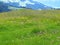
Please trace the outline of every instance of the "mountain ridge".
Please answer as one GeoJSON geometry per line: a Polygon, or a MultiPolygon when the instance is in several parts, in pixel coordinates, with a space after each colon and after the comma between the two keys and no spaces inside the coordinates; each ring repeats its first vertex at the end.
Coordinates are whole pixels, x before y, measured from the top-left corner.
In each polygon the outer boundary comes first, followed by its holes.
{"type": "MultiPolygon", "coordinates": [[[[0,1],[1,4],[3,4],[3,5],[0,5],[0,7],[2,7],[4,10],[4,8],[7,10],[8,9],[9,10],[11,10],[10,6],[11,7],[16,7],[13,9],[18,8],[26,8],[36,10],[42,10],[49,9],[53,9],[53,8],[45,5],[39,2],[31,0],[17,0],[19,1],[15,0],[17,1],[12,0],[14,1],[10,0],[6,0],[8,1],[3,2],[5,1],[0,1]],[[5,7],[6,5],[7,9],[6,8],[5,7]],[[3,3],[1,3],[1,2],[2,2],[3,3]],[[4,6],[4,7],[3,7],[3,6],[4,6]]],[[[1,8],[0,8],[0,9],[1,9],[1,8]]]]}

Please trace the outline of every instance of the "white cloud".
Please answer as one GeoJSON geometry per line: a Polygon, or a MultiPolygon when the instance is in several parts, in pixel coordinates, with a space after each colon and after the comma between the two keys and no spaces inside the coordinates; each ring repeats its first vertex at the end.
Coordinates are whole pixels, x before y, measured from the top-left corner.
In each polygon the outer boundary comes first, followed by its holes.
{"type": "Polygon", "coordinates": [[[32,3],[28,0],[27,0],[23,2],[21,1],[19,1],[19,5],[24,6],[26,6],[26,4],[33,4],[34,6],[34,3],[32,3]]]}

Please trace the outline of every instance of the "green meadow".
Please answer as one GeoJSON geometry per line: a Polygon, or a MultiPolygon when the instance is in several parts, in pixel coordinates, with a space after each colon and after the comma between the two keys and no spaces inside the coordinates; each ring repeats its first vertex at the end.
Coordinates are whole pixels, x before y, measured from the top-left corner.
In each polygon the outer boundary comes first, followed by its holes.
{"type": "Polygon", "coordinates": [[[15,10],[13,11],[0,13],[0,45],[60,45],[60,10],[39,10],[41,11],[35,10],[25,9],[21,9],[19,10],[15,10]]]}

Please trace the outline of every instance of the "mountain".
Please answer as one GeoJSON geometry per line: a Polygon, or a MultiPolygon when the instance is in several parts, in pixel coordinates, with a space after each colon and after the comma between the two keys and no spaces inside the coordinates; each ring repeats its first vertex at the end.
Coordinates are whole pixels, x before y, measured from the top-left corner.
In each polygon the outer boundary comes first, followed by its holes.
{"type": "Polygon", "coordinates": [[[22,8],[20,7],[25,8],[23,7],[33,9],[35,10],[44,9],[53,9],[53,8],[45,5],[39,2],[31,0],[25,1],[27,0],[21,0],[18,2],[12,2],[14,1],[11,2],[10,0],[8,4],[11,6],[17,7],[18,8],[22,8]]]}
{"type": "Polygon", "coordinates": [[[34,5],[29,4],[25,4],[27,5],[26,8],[29,7],[27,8],[31,8],[35,10],[44,9],[52,9],[52,7],[47,6],[39,2],[34,1],[30,0],[31,3],[34,3],[34,5]]]}
{"type": "Polygon", "coordinates": [[[0,12],[5,12],[17,9],[20,9],[15,7],[15,6],[7,4],[8,3],[0,2],[0,12]]]}
{"type": "Polygon", "coordinates": [[[0,2],[0,12],[3,12],[10,11],[10,9],[8,9],[8,5],[5,4],[7,3],[0,2]]]}
{"type": "Polygon", "coordinates": [[[31,0],[17,0],[19,1],[15,0],[8,0],[4,1],[6,0],[1,0],[0,3],[0,11],[8,11],[12,9],[25,8],[33,9],[34,10],[40,10],[49,9],[53,9],[53,8],[45,5],[39,2],[31,0]],[[11,8],[12,7],[14,8],[11,8]]]}

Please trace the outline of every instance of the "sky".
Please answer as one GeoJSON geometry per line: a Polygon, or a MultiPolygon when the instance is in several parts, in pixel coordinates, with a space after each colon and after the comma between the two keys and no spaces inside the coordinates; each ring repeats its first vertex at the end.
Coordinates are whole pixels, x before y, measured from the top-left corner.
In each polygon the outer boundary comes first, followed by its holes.
{"type": "MultiPolygon", "coordinates": [[[[60,0],[34,0],[32,1],[36,1],[46,5],[49,6],[57,8],[60,8],[60,0]]],[[[10,0],[11,2],[16,1],[14,2],[19,2],[21,0],[10,0]]],[[[0,0],[1,1],[9,2],[8,1],[8,0],[0,0]]],[[[31,3],[27,0],[26,0],[26,2],[31,3]]],[[[23,5],[25,4],[23,3],[19,3],[23,5]]]]}
{"type": "MultiPolygon", "coordinates": [[[[59,8],[60,8],[60,0],[38,0],[38,3],[39,2],[52,7],[59,8]]],[[[37,1],[37,0],[33,0],[36,1],[37,1]]]]}

